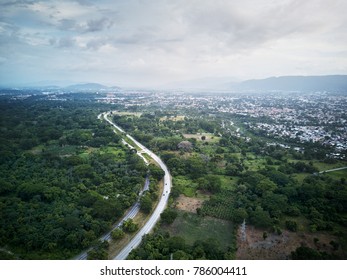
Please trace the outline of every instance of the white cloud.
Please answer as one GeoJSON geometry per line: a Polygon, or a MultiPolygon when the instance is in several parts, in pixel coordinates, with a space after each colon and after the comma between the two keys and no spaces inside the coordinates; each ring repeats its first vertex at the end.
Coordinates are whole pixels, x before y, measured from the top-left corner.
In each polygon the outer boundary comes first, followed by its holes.
{"type": "Polygon", "coordinates": [[[8,76],[28,72],[27,79],[34,79],[32,65],[46,69],[45,73],[52,75],[64,75],[63,71],[56,70],[66,66],[69,77],[84,78],[83,80],[108,79],[110,83],[121,79],[127,83],[138,81],[148,84],[159,84],[178,79],[186,79],[210,76],[235,76],[243,78],[261,77],[274,75],[347,73],[346,55],[347,39],[347,0],[308,0],[304,1],[294,0],[277,1],[271,0],[217,0],[213,1],[191,0],[164,1],[160,0],[144,1],[137,0],[119,1],[104,0],[96,1],[79,0],[73,1],[49,1],[13,1],[0,5],[0,51],[6,60],[1,64],[0,73],[4,73],[8,76]],[[27,53],[27,62],[9,64],[27,53]]]}

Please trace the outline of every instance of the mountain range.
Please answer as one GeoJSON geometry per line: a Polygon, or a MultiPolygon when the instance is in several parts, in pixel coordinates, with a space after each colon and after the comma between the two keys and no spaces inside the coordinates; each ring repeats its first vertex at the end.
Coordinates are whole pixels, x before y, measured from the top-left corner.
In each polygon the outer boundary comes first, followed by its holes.
{"type": "Polygon", "coordinates": [[[5,88],[28,89],[51,90],[60,90],[72,92],[78,91],[85,92],[105,91],[114,90],[119,90],[120,88],[121,87],[113,86],[109,87],[98,83],[84,83],[74,84],[63,82],[56,82],[56,83],[48,81],[41,81],[43,82],[32,83],[19,85],[17,86],[12,86],[8,87],[4,86],[1,88],[5,88]]]}
{"type": "Polygon", "coordinates": [[[208,78],[184,81],[173,83],[166,85],[166,88],[175,89],[197,91],[203,90],[206,91],[212,90],[223,91],[241,91],[239,92],[248,91],[246,92],[252,91],[256,92],[263,91],[295,91],[314,92],[318,91],[341,92],[347,92],[347,75],[327,75],[325,76],[288,76],[272,77],[264,79],[255,79],[238,82],[230,78],[208,78]]]}
{"type": "Polygon", "coordinates": [[[113,89],[113,90],[117,89],[121,89],[119,87],[115,86],[110,87],[97,83],[84,83],[82,84],[76,84],[65,87],[64,89],[70,91],[97,91],[108,90],[113,89]]]}
{"type": "MultiPolygon", "coordinates": [[[[295,91],[304,92],[325,92],[338,92],[347,93],[347,75],[326,75],[324,76],[287,76],[273,77],[262,79],[256,79],[241,81],[242,82],[230,77],[210,77],[197,79],[193,80],[179,81],[164,85],[158,89],[173,90],[179,90],[201,92],[215,91],[234,92],[256,92],[279,91],[286,91],[291,92],[295,91]]],[[[62,90],[72,92],[77,91],[81,92],[112,91],[120,90],[121,88],[117,86],[107,86],[97,83],[85,83],[73,84],[66,81],[62,82],[63,81],[44,81],[40,82],[15,86],[15,88],[24,89],[58,90],[62,90]]]]}
{"type": "Polygon", "coordinates": [[[347,92],[347,75],[330,75],[328,76],[290,76],[272,77],[264,79],[255,80],[247,80],[240,83],[230,83],[225,86],[233,90],[250,91],[306,91],[320,91],[347,92]]]}

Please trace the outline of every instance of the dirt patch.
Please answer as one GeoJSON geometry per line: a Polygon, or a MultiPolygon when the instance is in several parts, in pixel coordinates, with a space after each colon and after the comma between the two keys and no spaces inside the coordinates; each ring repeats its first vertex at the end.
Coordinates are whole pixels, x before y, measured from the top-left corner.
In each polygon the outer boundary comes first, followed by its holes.
{"type": "Polygon", "coordinates": [[[246,226],[246,240],[242,241],[241,230],[240,226],[238,230],[236,259],[245,260],[267,260],[290,259],[291,252],[296,250],[297,247],[306,246],[320,251],[324,251],[330,254],[338,254],[342,252],[333,251],[332,247],[329,243],[333,240],[337,242],[336,238],[326,233],[316,233],[292,232],[285,230],[280,235],[273,233],[268,233],[266,238],[263,237],[264,231],[253,227],[254,226],[246,226]]]}
{"type": "Polygon", "coordinates": [[[197,198],[187,197],[183,195],[180,195],[176,202],[176,207],[177,209],[193,213],[196,213],[196,209],[202,207],[202,202],[203,204],[204,200],[203,198],[197,198]]]}

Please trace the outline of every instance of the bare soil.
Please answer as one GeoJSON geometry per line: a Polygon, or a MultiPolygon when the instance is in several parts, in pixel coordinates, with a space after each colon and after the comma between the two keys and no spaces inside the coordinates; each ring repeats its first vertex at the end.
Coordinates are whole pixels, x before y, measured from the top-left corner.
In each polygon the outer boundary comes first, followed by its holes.
{"type": "Polygon", "coordinates": [[[246,226],[246,241],[242,241],[241,237],[240,226],[238,230],[236,259],[245,260],[273,260],[290,259],[291,252],[296,250],[297,247],[306,246],[320,251],[324,251],[330,254],[340,254],[341,252],[332,250],[332,246],[329,244],[331,240],[337,241],[335,237],[323,232],[316,233],[298,232],[291,232],[284,229],[281,235],[273,233],[267,233],[267,238],[264,240],[263,236],[264,230],[254,228],[253,226],[246,226]],[[316,237],[319,241],[317,242],[313,241],[316,237]]]}
{"type": "Polygon", "coordinates": [[[177,209],[193,213],[197,213],[196,210],[198,208],[202,207],[202,203],[203,203],[205,199],[201,198],[197,198],[187,197],[183,195],[180,195],[176,202],[176,207],[177,209]]]}

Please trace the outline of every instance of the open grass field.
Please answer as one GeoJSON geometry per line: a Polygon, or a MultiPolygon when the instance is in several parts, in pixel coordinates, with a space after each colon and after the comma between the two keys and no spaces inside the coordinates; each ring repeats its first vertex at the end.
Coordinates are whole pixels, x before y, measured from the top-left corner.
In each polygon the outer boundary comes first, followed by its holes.
{"type": "Polygon", "coordinates": [[[335,163],[326,163],[321,161],[315,160],[302,160],[288,159],[288,162],[303,162],[307,164],[309,164],[311,161],[313,165],[314,166],[320,171],[322,171],[337,168],[345,166],[347,166],[347,163],[343,161],[338,161],[335,163]]]}
{"type": "Polygon", "coordinates": [[[347,165],[347,163],[345,162],[339,162],[331,164],[326,163],[318,161],[314,161],[313,164],[319,171],[322,171],[337,168],[342,167],[347,165]]]}
{"type": "Polygon", "coordinates": [[[345,170],[341,170],[325,173],[324,174],[325,176],[329,176],[333,178],[333,179],[337,179],[338,180],[343,178],[347,179],[347,169],[343,169],[345,170]]]}
{"type": "Polygon", "coordinates": [[[312,175],[313,174],[305,173],[295,173],[297,174],[293,174],[293,177],[297,180],[298,180],[299,183],[302,183],[304,179],[308,176],[312,175]]]}
{"type": "Polygon", "coordinates": [[[220,137],[213,135],[215,134],[209,133],[197,133],[195,134],[183,134],[184,138],[188,139],[192,138],[197,140],[198,141],[208,142],[215,143],[219,141],[220,139],[220,137]],[[205,140],[202,140],[202,137],[205,136],[205,140]]]}
{"type": "Polygon", "coordinates": [[[239,177],[235,176],[217,175],[221,180],[221,183],[222,189],[229,190],[233,189],[237,184],[237,181],[239,177]]]}
{"type": "Polygon", "coordinates": [[[180,115],[176,116],[171,116],[169,117],[167,116],[160,118],[160,121],[164,121],[168,120],[175,121],[182,121],[186,118],[184,117],[186,116],[180,115]]]}
{"type": "Polygon", "coordinates": [[[128,116],[134,116],[139,117],[143,114],[140,112],[129,112],[123,111],[125,112],[121,111],[122,112],[116,111],[112,111],[113,115],[128,116]]]}
{"type": "Polygon", "coordinates": [[[245,166],[247,166],[249,171],[257,171],[261,169],[266,165],[266,161],[264,157],[260,157],[256,158],[255,156],[247,154],[247,157],[245,161],[245,166]]]}
{"type": "Polygon", "coordinates": [[[194,197],[196,193],[197,189],[197,184],[188,178],[184,176],[175,176],[177,177],[173,177],[173,185],[178,189],[179,189],[181,193],[188,197],[194,197]]]}
{"type": "Polygon", "coordinates": [[[195,241],[200,240],[205,240],[209,238],[213,238],[219,241],[222,249],[232,245],[233,225],[230,221],[221,220],[209,217],[201,217],[195,214],[183,211],[179,211],[178,216],[172,225],[164,227],[165,230],[169,231],[170,235],[175,236],[181,236],[186,240],[188,244],[192,245],[195,241]]]}
{"type": "Polygon", "coordinates": [[[125,154],[124,150],[120,149],[116,147],[112,147],[106,146],[107,147],[102,147],[99,149],[101,154],[106,154],[110,153],[115,155],[119,157],[124,157],[125,155],[125,154]]]}

